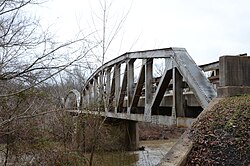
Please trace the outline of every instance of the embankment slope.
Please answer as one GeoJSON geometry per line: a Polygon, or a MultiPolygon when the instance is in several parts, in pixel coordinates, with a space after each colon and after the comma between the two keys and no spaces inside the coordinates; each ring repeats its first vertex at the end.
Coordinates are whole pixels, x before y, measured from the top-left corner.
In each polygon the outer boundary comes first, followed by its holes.
{"type": "Polygon", "coordinates": [[[184,165],[188,166],[195,165],[227,165],[248,166],[250,163],[250,95],[242,95],[244,96],[239,96],[223,98],[215,98],[209,105],[199,116],[190,129],[185,132],[179,140],[167,154],[158,166],[171,166],[184,165]]]}
{"type": "Polygon", "coordinates": [[[243,96],[228,97],[221,100],[209,110],[204,113],[193,125],[189,133],[189,138],[193,141],[193,146],[191,151],[188,156],[186,165],[228,165],[246,166],[250,164],[250,95],[245,95],[243,96]]]}

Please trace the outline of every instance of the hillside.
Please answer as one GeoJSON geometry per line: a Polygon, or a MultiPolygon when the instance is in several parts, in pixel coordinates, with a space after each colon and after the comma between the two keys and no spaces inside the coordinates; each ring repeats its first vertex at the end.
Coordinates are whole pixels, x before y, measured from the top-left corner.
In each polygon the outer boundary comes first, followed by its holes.
{"type": "Polygon", "coordinates": [[[246,95],[244,96],[230,97],[223,99],[210,110],[203,115],[200,119],[193,124],[190,134],[190,138],[194,143],[191,152],[188,157],[186,166],[193,165],[238,165],[246,166],[250,164],[250,95],[246,95]]]}

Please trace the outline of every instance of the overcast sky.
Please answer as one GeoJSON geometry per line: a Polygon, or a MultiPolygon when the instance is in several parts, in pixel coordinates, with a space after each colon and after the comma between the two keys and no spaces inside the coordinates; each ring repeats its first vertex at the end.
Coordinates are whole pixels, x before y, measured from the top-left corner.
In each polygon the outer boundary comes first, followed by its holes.
{"type": "MultiPolygon", "coordinates": [[[[190,55],[195,60],[197,64],[204,64],[218,60],[219,56],[226,55],[230,55],[244,53],[250,53],[250,0],[155,0],[113,0],[109,13],[107,30],[108,32],[129,12],[125,22],[120,31],[111,45],[107,57],[107,61],[126,52],[171,47],[182,47],[186,48],[190,55]]],[[[42,6],[36,13],[41,19],[44,26],[52,25],[52,29],[60,39],[65,40],[72,38],[81,31],[82,33],[87,34],[93,32],[96,28],[101,37],[101,23],[98,17],[102,17],[100,7],[99,0],[72,0],[68,1],[56,0],[51,0],[42,6]],[[96,26],[94,29],[92,17],[96,26]]],[[[98,38],[98,32],[94,36],[98,38]]]]}

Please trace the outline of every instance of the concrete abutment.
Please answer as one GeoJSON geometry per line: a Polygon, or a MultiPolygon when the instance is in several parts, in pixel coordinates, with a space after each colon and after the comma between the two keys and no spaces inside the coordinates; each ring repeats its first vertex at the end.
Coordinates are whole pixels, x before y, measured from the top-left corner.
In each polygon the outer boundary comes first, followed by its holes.
{"type": "Polygon", "coordinates": [[[219,73],[220,79],[219,77],[220,84],[217,91],[218,95],[218,97],[224,97],[240,95],[245,94],[250,94],[250,73],[249,75],[250,69],[250,57],[248,56],[221,56],[219,62],[219,73]]]}

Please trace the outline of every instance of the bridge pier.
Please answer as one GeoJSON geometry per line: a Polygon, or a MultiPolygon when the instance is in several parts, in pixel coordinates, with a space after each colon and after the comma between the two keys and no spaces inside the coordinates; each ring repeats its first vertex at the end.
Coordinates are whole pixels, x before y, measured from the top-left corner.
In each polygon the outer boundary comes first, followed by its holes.
{"type": "Polygon", "coordinates": [[[120,139],[124,141],[120,142],[122,145],[123,149],[130,151],[133,151],[138,150],[139,146],[139,133],[138,122],[136,121],[126,120],[122,120],[118,119],[120,120],[116,120],[115,119],[116,123],[119,123],[119,125],[115,125],[109,126],[115,130],[116,127],[120,128],[120,131],[122,131],[125,133],[120,135],[122,138],[120,139]]]}
{"type": "MultiPolygon", "coordinates": [[[[138,149],[139,145],[139,133],[138,122],[136,121],[119,119],[108,118],[105,122],[105,126],[109,128],[110,131],[118,131],[116,132],[112,132],[116,138],[119,134],[118,143],[117,141],[111,142],[110,146],[117,146],[117,144],[119,144],[118,148],[119,147],[124,150],[133,151],[138,149]],[[115,145],[112,145],[113,144],[115,145]]],[[[111,136],[112,138],[112,135],[111,136]]]]}
{"type": "Polygon", "coordinates": [[[107,118],[102,125],[101,130],[105,131],[100,135],[93,137],[95,132],[98,133],[100,129],[90,125],[91,127],[85,125],[89,123],[89,122],[85,120],[82,120],[83,117],[79,116],[72,116],[73,128],[72,139],[72,143],[73,147],[77,150],[84,151],[89,150],[93,144],[92,140],[97,138],[98,137],[103,140],[100,144],[97,144],[105,150],[111,151],[115,150],[120,150],[133,151],[138,150],[139,146],[139,132],[138,123],[137,121],[107,118]]]}
{"type": "Polygon", "coordinates": [[[138,149],[139,145],[139,137],[138,122],[135,121],[123,120],[126,121],[125,123],[127,130],[125,136],[125,143],[127,147],[127,150],[129,150],[133,151],[138,149]]]}

